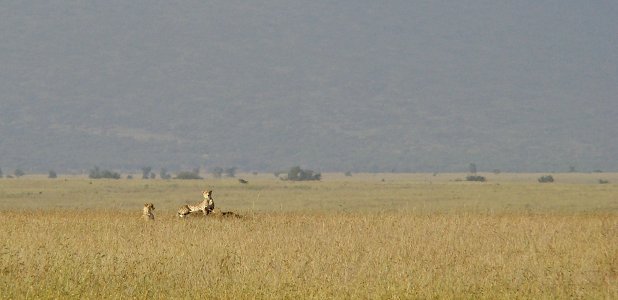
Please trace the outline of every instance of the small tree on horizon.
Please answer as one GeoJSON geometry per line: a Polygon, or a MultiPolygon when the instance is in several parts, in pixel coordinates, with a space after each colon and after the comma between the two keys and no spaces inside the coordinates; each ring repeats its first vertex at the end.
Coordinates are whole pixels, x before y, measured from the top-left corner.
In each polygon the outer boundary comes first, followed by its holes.
{"type": "Polygon", "coordinates": [[[477,173],[477,167],[475,163],[470,163],[469,166],[469,173],[474,175],[475,174],[477,173]]]}
{"type": "Polygon", "coordinates": [[[142,174],[142,179],[149,179],[151,176],[152,167],[148,166],[141,168],[143,175],[142,174]]]}
{"type": "Polygon", "coordinates": [[[219,167],[214,167],[216,168],[213,168],[212,172],[211,172],[214,178],[221,178],[224,171],[223,168],[219,167]]]}
{"type": "Polygon", "coordinates": [[[169,174],[168,174],[166,169],[165,168],[161,168],[159,177],[162,179],[171,179],[172,176],[169,174]]]}

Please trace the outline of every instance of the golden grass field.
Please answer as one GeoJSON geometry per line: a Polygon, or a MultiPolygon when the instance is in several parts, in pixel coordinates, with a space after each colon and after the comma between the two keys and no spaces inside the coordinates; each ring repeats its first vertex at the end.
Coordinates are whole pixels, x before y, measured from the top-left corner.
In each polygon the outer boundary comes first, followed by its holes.
{"type": "Polygon", "coordinates": [[[524,298],[535,299],[559,298],[618,299],[618,184],[618,174],[553,174],[556,183],[542,184],[535,181],[541,174],[485,174],[488,183],[459,182],[466,174],[363,174],[347,177],[337,174],[325,174],[321,182],[294,183],[277,180],[271,175],[242,175],[250,184],[242,185],[234,179],[178,180],[93,180],[77,177],[48,178],[33,176],[0,180],[0,299],[43,298],[188,298],[221,299],[272,298],[328,299],[332,298],[357,299],[463,298],[478,299],[524,298]],[[220,218],[196,216],[181,220],[174,215],[181,204],[201,201],[201,189],[212,189],[217,208],[242,214],[244,218],[220,218]],[[154,202],[156,221],[146,223],[140,218],[143,202],[154,202]],[[610,184],[598,184],[598,178],[608,179],[610,184]]]}

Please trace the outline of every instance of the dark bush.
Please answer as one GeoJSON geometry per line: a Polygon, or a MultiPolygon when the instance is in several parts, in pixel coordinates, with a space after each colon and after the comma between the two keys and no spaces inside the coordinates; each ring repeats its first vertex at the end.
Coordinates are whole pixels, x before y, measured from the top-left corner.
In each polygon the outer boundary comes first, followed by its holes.
{"type": "Polygon", "coordinates": [[[470,181],[485,182],[486,180],[487,179],[483,176],[477,175],[470,175],[466,177],[466,181],[470,181]]]}
{"type": "Polygon", "coordinates": [[[553,176],[549,175],[545,175],[538,178],[538,182],[543,183],[550,183],[554,182],[554,180],[553,176]]]}
{"type": "Polygon", "coordinates": [[[114,172],[107,170],[100,170],[99,167],[95,166],[94,169],[89,170],[89,178],[94,179],[101,179],[105,178],[110,179],[120,179],[120,174],[116,172],[114,172]]]}
{"type": "Polygon", "coordinates": [[[321,173],[317,173],[311,170],[304,170],[299,167],[300,166],[296,166],[291,168],[288,172],[287,180],[296,181],[302,181],[317,180],[317,181],[321,180],[321,173]]]}

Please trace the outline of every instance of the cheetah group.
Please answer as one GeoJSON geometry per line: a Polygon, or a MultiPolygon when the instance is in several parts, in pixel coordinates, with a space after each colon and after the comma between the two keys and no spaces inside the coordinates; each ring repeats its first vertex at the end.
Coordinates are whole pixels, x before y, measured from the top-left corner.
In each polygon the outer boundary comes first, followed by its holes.
{"type": "MultiPolygon", "coordinates": [[[[218,218],[225,217],[229,217],[242,218],[242,216],[230,211],[224,212],[219,209],[215,209],[214,199],[212,197],[212,190],[203,190],[202,193],[203,199],[201,202],[194,205],[188,204],[182,205],[178,210],[176,215],[180,218],[184,218],[192,214],[201,213],[205,216],[211,215],[218,218]]],[[[153,203],[145,203],[144,205],[142,217],[144,221],[154,221],[155,217],[153,212],[155,208],[153,203]]]]}

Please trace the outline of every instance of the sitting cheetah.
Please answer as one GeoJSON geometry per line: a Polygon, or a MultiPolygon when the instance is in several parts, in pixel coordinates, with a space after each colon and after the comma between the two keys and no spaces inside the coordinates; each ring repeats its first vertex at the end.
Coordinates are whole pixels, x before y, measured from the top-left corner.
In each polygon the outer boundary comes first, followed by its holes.
{"type": "Polygon", "coordinates": [[[151,221],[155,219],[153,212],[155,209],[154,205],[151,203],[145,203],[144,205],[142,217],[145,221],[151,221]]]}
{"type": "Polygon", "coordinates": [[[184,205],[180,207],[177,213],[179,217],[184,217],[192,213],[201,211],[205,215],[209,214],[215,209],[214,201],[212,197],[212,190],[204,190],[203,193],[204,200],[200,203],[196,205],[184,205]]]}

